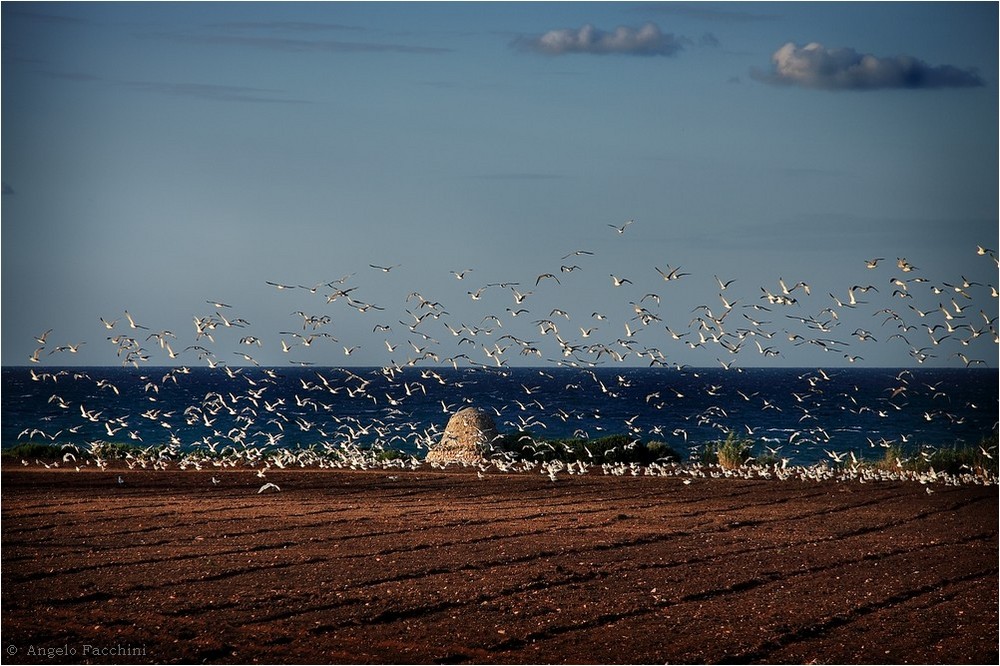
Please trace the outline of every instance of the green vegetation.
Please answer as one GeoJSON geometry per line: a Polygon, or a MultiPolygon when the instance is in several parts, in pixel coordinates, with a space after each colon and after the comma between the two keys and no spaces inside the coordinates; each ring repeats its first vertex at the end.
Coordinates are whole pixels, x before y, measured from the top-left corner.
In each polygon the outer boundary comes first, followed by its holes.
{"type": "Polygon", "coordinates": [[[53,460],[57,460],[62,458],[66,449],[62,447],[50,444],[44,444],[33,442],[22,442],[9,449],[4,451],[2,455],[15,458],[53,460]]]}
{"type": "Polygon", "coordinates": [[[753,451],[755,444],[753,440],[737,437],[734,432],[730,432],[724,441],[711,442],[705,445],[697,455],[699,462],[706,465],[717,464],[726,469],[736,469],[752,461],[759,462],[763,464],[773,464],[770,459],[754,460],[753,451]]]}
{"type": "Polygon", "coordinates": [[[93,443],[89,448],[82,448],[72,444],[65,444],[61,445],[32,442],[23,442],[3,451],[3,457],[26,459],[53,460],[62,460],[66,453],[72,453],[74,457],[81,460],[99,458],[115,460],[142,454],[149,456],[158,454],[166,446],[140,447],[124,442],[102,442],[93,443]]]}
{"type": "Polygon", "coordinates": [[[720,466],[727,469],[735,469],[741,467],[752,458],[752,451],[755,443],[751,440],[737,438],[734,433],[731,432],[725,441],[719,444],[717,450],[717,455],[720,466]]]}
{"type": "Polygon", "coordinates": [[[620,434],[591,439],[586,438],[536,439],[528,432],[516,432],[500,436],[492,445],[495,453],[519,460],[546,462],[557,460],[564,462],[582,461],[593,464],[610,463],[627,463],[680,462],[683,457],[668,445],[660,441],[643,442],[639,439],[620,434]]]}
{"type": "Polygon", "coordinates": [[[905,452],[900,444],[894,444],[886,449],[882,458],[871,464],[876,468],[888,471],[895,471],[899,470],[926,473],[932,469],[936,472],[943,472],[954,475],[971,473],[979,475],[995,477],[998,473],[998,434],[995,432],[981,440],[978,445],[968,446],[935,447],[928,445],[920,445],[913,454],[905,452]]]}
{"type": "Polygon", "coordinates": [[[410,457],[406,453],[400,450],[392,448],[385,448],[375,451],[375,459],[379,462],[397,460],[404,460],[410,457]]]}

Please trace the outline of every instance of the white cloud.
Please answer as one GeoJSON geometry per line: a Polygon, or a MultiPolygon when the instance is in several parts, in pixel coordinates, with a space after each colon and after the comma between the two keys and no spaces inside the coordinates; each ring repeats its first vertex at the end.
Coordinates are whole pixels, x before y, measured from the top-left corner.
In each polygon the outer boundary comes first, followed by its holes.
{"type": "Polygon", "coordinates": [[[948,65],[932,66],[914,57],[906,55],[883,57],[859,53],[851,48],[827,48],[818,43],[810,43],[802,48],[790,41],[777,50],[772,56],[773,71],[768,73],[754,72],[754,77],[765,82],[831,90],[862,90],[896,88],[931,88],[983,86],[983,81],[974,70],[964,70],[948,65]]]}
{"type": "Polygon", "coordinates": [[[683,47],[680,39],[669,33],[663,33],[655,23],[646,23],[637,29],[620,25],[612,31],[602,31],[589,23],[578,29],[559,29],[549,31],[539,36],[521,38],[514,44],[522,48],[552,55],[579,53],[603,55],[614,54],[649,56],[671,56],[679,52],[683,47]]]}

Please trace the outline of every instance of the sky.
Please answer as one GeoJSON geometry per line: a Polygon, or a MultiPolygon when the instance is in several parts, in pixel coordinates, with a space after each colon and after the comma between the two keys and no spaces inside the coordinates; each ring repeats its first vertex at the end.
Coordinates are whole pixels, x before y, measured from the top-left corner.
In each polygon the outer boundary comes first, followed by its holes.
{"type": "Polygon", "coordinates": [[[460,353],[483,365],[614,364],[647,364],[839,366],[996,365],[998,198],[997,3],[240,3],[2,3],[2,345],[2,365],[284,365],[449,364],[460,353]]]}

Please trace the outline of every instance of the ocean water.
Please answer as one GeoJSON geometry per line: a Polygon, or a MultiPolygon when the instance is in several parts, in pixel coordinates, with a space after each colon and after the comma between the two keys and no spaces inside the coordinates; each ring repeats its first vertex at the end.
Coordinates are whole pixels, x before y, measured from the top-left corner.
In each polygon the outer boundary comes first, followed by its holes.
{"type": "Polygon", "coordinates": [[[537,438],[590,437],[627,433],[647,441],[660,440],[682,453],[691,453],[707,442],[724,439],[729,430],[757,441],[757,454],[769,447],[796,464],[811,464],[828,458],[828,452],[852,451],[861,457],[880,458],[885,442],[902,443],[905,447],[975,444],[998,427],[998,371],[993,369],[700,369],[634,368],[581,370],[568,368],[460,369],[308,368],[245,368],[224,370],[204,368],[52,368],[10,367],[2,369],[2,444],[5,449],[26,441],[87,446],[93,442],[124,442],[146,447],[172,443],[179,447],[296,447],[316,444],[382,446],[421,456],[440,436],[450,414],[469,404],[491,412],[501,432],[527,431],[537,438]]]}

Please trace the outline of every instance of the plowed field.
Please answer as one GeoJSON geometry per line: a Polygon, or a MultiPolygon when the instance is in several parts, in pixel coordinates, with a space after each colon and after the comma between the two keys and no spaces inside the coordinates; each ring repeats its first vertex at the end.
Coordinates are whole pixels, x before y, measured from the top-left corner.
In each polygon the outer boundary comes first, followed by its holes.
{"type": "Polygon", "coordinates": [[[271,470],[263,480],[252,471],[75,471],[5,467],[2,476],[2,564],[3,646],[5,663],[463,663],[788,663],[998,663],[998,493],[996,487],[929,487],[914,483],[867,484],[653,478],[563,475],[555,484],[544,475],[365,471],[271,470]],[[281,488],[257,493],[265,480],[281,488]]]}

